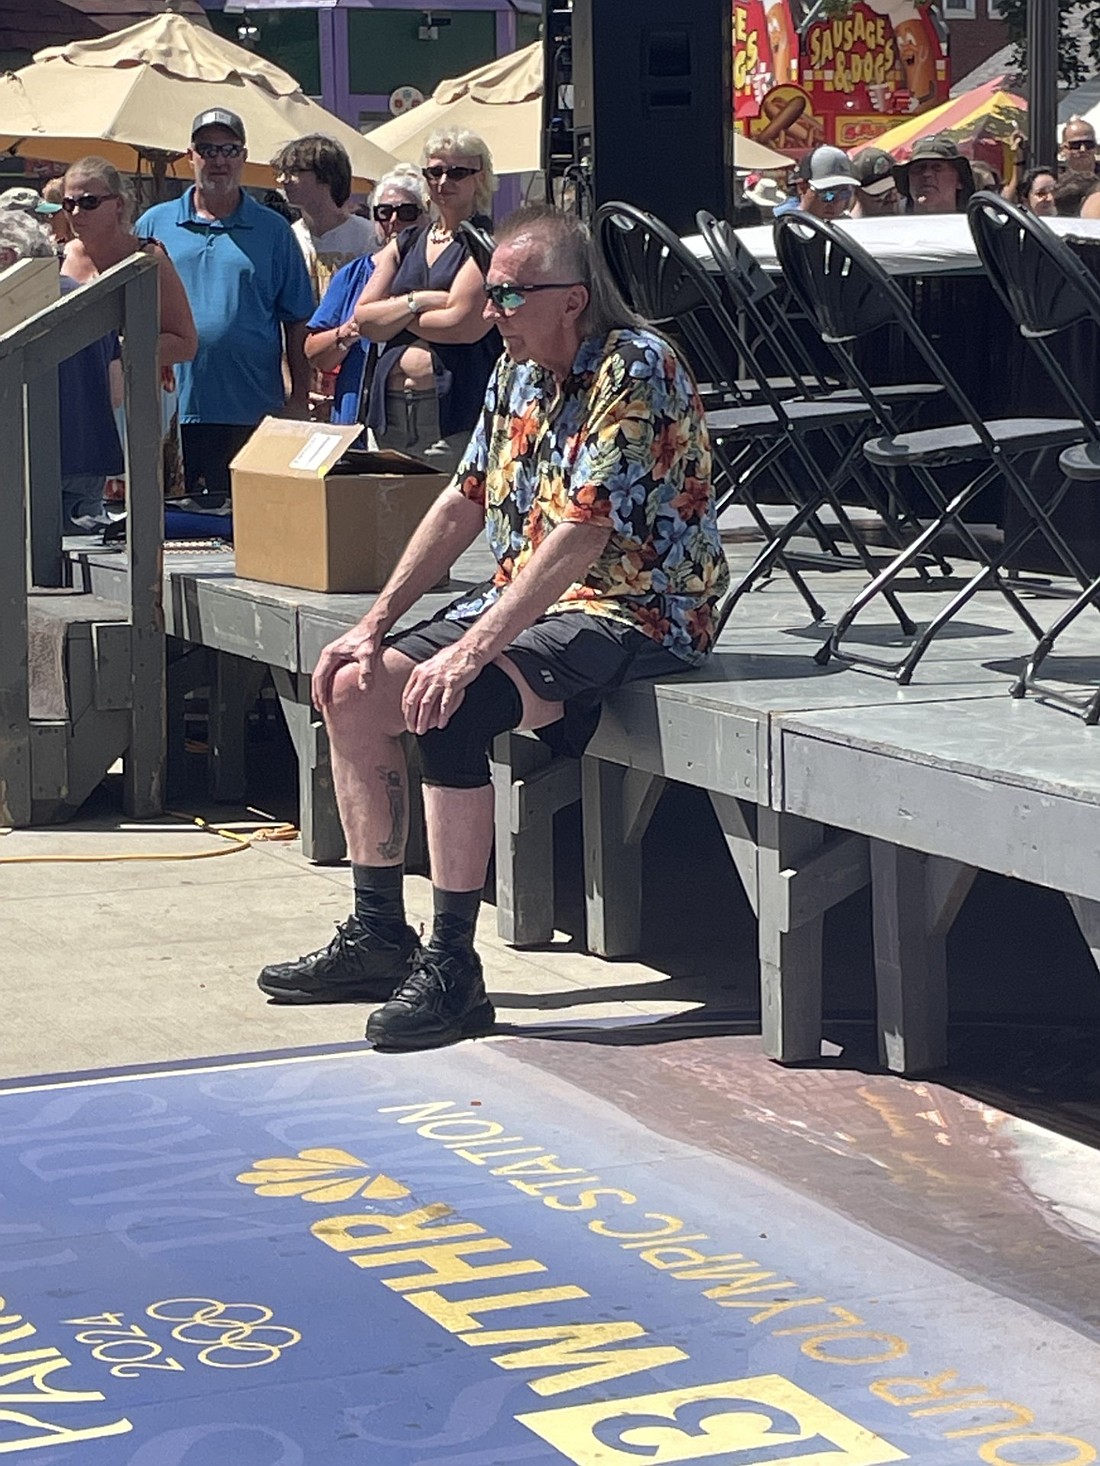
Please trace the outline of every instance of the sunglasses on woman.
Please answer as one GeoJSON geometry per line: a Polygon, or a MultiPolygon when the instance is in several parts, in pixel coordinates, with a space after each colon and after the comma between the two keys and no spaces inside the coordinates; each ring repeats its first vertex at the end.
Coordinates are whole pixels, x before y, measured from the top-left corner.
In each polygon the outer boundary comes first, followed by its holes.
{"type": "Polygon", "coordinates": [[[485,296],[499,309],[513,311],[523,306],[529,294],[541,291],[562,289],[584,284],[584,282],[559,282],[522,286],[507,282],[496,284],[484,283],[485,296]]]}
{"type": "Polygon", "coordinates": [[[115,192],[102,195],[83,194],[78,196],[64,196],[61,201],[61,207],[66,213],[71,214],[79,209],[83,212],[91,212],[98,208],[104,200],[119,197],[115,192]]]}
{"type": "Polygon", "coordinates": [[[385,223],[390,221],[395,216],[401,223],[413,223],[421,216],[421,209],[414,203],[392,204],[384,203],[373,206],[372,211],[373,218],[378,222],[385,223]]]}
{"type": "Polygon", "coordinates": [[[442,182],[446,177],[456,182],[461,181],[482,171],[480,167],[454,166],[433,165],[422,169],[422,176],[427,180],[434,182],[442,182]]]}

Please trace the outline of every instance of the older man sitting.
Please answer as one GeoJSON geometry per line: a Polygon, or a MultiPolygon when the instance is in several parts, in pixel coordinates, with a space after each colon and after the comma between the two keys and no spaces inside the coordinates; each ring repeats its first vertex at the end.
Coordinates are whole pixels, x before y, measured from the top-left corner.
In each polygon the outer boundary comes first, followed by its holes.
{"type": "Polygon", "coordinates": [[[506,348],[488,385],[483,412],[455,478],[415,534],[384,591],[357,626],[323,650],[313,674],[313,693],[329,728],[335,787],[353,869],[356,908],[328,948],[263,970],[258,985],[277,1002],[387,1000],[367,1024],[367,1035],[380,1049],[428,1048],[487,1031],[495,1019],[472,940],[493,837],[493,805],[487,751],[495,735],[517,728],[537,730],[566,754],[581,752],[606,692],[630,680],[670,675],[700,663],[713,646],[716,604],[729,578],[717,528],[703,409],[692,377],[672,346],[626,310],[579,219],[537,206],[521,210],[503,224],[485,281],[485,314],[498,328],[506,348]],[[402,733],[418,737],[436,915],[430,940],[423,950],[405,919],[402,888],[408,805],[402,733]],[[393,628],[483,530],[498,565],[492,580],[412,630],[392,636],[393,628]]]}

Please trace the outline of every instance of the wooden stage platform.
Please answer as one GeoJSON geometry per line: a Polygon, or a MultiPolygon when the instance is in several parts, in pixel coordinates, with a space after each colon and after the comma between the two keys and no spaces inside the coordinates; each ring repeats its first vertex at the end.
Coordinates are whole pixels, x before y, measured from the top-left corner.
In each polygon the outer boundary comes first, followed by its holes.
{"type": "MultiPolygon", "coordinates": [[[[906,1074],[938,1067],[946,1060],[946,935],[979,868],[1065,893],[1094,956],[1100,962],[1100,729],[1036,693],[1016,702],[1007,691],[1032,641],[997,593],[982,593],[933,643],[909,688],[871,670],[811,659],[826,632],[809,622],[802,602],[782,574],[740,602],[709,664],[676,680],[628,687],[612,697],[584,760],[553,760],[533,737],[506,735],[495,748],[497,907],[502,936],[518,945],[538,945],[552,934],[552,814],[579,798],[582,804],[588,946],[603,956],[627,955],[637,948],[641,911],[641,838],[667,779],[706,790],[759,925],[763,1039],[767,1054],[786,1063],[817,1059],[821,1051],[821,929],[826,910],[863,886],[871,885],[880,1051],[889,1068],[906,1074]]],[[[308,678],[321,646],[359,619],[371,598],[298,591],[236,579],[231,554],[168,549],[165,558],[166,630],[184,646],[213,652],[212,741],[221,753],[212,776],[228,788],[239,775],[243,714],[270,669],[299,758],[300,821],[306,853],[321,862],[341,859],[344,847],[332,796],[324,731],[309,705],[308,678]]],[[[1100,682],[1100,636],[1093,616],[1082,617],[1048,661],[1062,689],[1083,698],[1100,682]]],[[[875,604],[858,621],[845,646],[874,655],[896,658],[907,645],[885,605],[875,604]]],[[[124,556],[100,548],[75,557],[78,587],[119,599],[125,576],[124,556]]],[[[459,562],[450,589],[427,596],[408,619],[419,620],[485,575],[486,553],[479,545],[459,562]]],[[[830,616],[837,615],[863,582],[853,571],[814,574],[813,585],[830,616]]],[[[935,579],[929,589],[909,581],[901,597],[916,622],[928,621],[949,590],[935,579]]],[[[1045,623],[1061,603],[1036,598],[1031,609],[1045,623]]],[[[748,547],[731,546],[731,560],[748,556],[748,547]]]]}

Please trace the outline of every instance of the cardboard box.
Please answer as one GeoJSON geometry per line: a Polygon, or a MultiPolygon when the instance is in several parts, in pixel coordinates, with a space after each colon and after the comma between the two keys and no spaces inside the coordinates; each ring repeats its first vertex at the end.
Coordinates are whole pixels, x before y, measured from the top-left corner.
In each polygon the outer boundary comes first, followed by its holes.
{"type": "Polygon", "coordinates": [[[362,430],[360,425],[341,426],[267,417],[232,461],[232,506],[236,571],[239,576],[269,583],[327,592],[373,592],[382,588],[416,526],[450,479],[417,460],[396,452],[347,451],[362,430]]]}

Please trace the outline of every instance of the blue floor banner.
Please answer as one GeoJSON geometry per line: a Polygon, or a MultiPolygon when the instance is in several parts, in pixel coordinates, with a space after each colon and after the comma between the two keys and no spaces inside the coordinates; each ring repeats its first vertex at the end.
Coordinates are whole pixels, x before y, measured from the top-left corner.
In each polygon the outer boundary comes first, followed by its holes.
{"type": "Polygon", "coordinates": [[[627,1466],[710,1461],[745,1466],[878,1466],[909,1460],[932,1466],[1090,1466],[1100,1423],[1100,1351],[1092,1340],[895,1246],[754,1171],[653,1132],[631,1116],[524,1064],[500,1044],[483,1044],[427,1056],[388,1057],[362,1051],[221,1062],[169,1071],[33,1083],[0,1091],[0,1457],[91,1466],[504,1466],[520,1463],[627,1466]]]}

